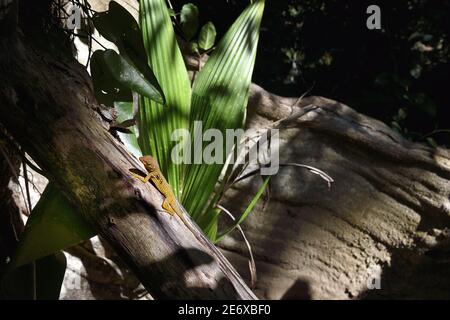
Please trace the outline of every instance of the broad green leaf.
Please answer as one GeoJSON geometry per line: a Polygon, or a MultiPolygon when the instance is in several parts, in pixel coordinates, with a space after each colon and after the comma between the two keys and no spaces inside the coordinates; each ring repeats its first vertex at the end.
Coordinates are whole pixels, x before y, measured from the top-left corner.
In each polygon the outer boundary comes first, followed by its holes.
{"type": "Polygon", "coordinates": [[[11,299],[30,300],[34,298],[34,291],[36,294],[35,298],[38,300],[58,300],[67,264],[65,256],[61,251],[56,253],[42,258],[35,261],[34,266],[31,264],[24,265],[12,270],[10,269],[8,273],[4,275],[1,280],[0,295],[3,299],[11,299]]]}
{"type": "Polygon", "coordinates": [[[145,59],[145,52],[140,34],[140,29],[138,24],[132,15],[123,7],[115,1],[111,1],[109,4],[109,9],[108,11],[96,13],[93,18],[94,25],[101,35],[118,46],[119,50],[125,49],[133,51],[139,56],[145,59]]]}
{"type": "Polygon", "coordinates": [[[136,92],[141,95],[149,98],[158,103],[164,104],[162,92],[145,78],[133,64],[125,58],[118,54],[113,50],[108,49],[103,52],[105,64],[109,68],[109,72],[118,83],[134,92],[136,92]]]}
{"type": "Polygon", "coordinates": [[[54,185],[49,184],[44,191],[39,201],[34,208],[28,220],[24,231],[21,237],[15,254],[12,259],[10,269],[15,268],[69,247],[93,237],[96,233],[77,211],[54,185]]]}
{"type": "Polygon", "coordinates": [[[239,219],[235,221],[233,225],[231,226],[224,232],[216,238],[214,242],[217,243],[221,241],[225,236],[231,232],[239,225],[244,221],[256,205],[258,201],[264,192],[270,180],[271,176],[267,176],[256,194],[239,219]]]}
{"type": "Polygon", "coordinates": [[[98,50],[93,53],[90,65],[91,71],[91,75],[93,83],[95,96],[98,102],[108,106],[113,107],[115,101],[132,101],[132,95],[131,90],[115,80],[104,60],[104,51],[98,50]]]}
{"type": "MultiPolygon", "coordinates": [[[[142,152],[139,146],[137,139],[137,129],[135,125],[129,128],[132,133],[126,133],[118,132],[119,137],[126,147],[128,151],[130,151],[134,156],[138,157],[142,156],[142,152]]],[[[134,118],[133,104],[129,102],[115,102],[115,108],[117,111],[117,122],[122,122],[134,118]]]]}
{"type": "Polygon", "coordinates": [[[201,49],[205,51],[206,51],[212,48],[215,42],[216,36],[216,30],[214,24],[211,22],[207,22],[202,28],[200,31],[199,35],[198,44],[200,48],[201,49]]]}
{"type": "Polygon", "coordinates": [[[197,54],[201,53],[199,51],[199,46],[197,42],[190,42],[188,48],[189,48],[189,52],[193,54],[197,54]]]}
{"type": "MultiPolygon", "coordinates": [[[[115,44],[119,50],[121,56],[144,76],[147,82],[151,84],[159,94],[155,96],[150,95],[149,98],[155,98],[158,103],[164,98],[158,82],[153,72],[148,65],[144,46],[139,26],[135,19],[128,11],[115,1],[109,2],[109,10],[105,12],[96,13],[93,18],[93,22],[99,33],[107,39],[115,44]]],[[[116,101],[131,101],[129,100],[113,100],[116,101]]]]}
{"type": "Polygon", "coordinates": [[[154,156],[158,161],[161,169],[171,185],[177,197],[181,194],[183,173],[181,165],[173,163],[171,157],[172,148],[178,143],[170,138],[175,129],[189,129],[190,103],[191,90],[189,78],[183,58],[178,45],[166,1],[162,0],[140,0],[140,26],[149,65],[153,71],[164,93],[167,103],[163,106],[144,97],[140,97],[138,120],[139,135],[138,139],[142,152],[154,156]]]}
{"type": "Polygon", "coordinates": [[[180,16],[180,22],[183,33],[188,41],[194,37],[197,32],[199,25],[199,17],[198,19],[199,14],[197,6],[191,3],[186,3],[188,4],[183,5],[180,16]]]}
{"type": "MultiPolygon", "coordinates": [[[[264,0],[258,0],[246,8],[221,40],[203,68],[196,77],[193,85],[191,123],[191,132],[193,132],[193,121],[197,120],[202,122],[204,131],[211,128],[219,129],[225,137],[226,129],[233,129],[242,128],[245,119],[247,102],[253,69],[255,61],[260,25],[264,9],[264,0]]],[[[192,214],[194,219],[198,220],[208,207],[208,201],[212,198],[219,176],[224,168],[224,164],[198,164],[191,165],[187,168],[182,202],[188,212],[192,214]]],[[[192,154],[199,154],[203,150],[195,147],[192,154]]],[[[224,157],[228,155],[231,150],[224,150],[224,157]]]]}

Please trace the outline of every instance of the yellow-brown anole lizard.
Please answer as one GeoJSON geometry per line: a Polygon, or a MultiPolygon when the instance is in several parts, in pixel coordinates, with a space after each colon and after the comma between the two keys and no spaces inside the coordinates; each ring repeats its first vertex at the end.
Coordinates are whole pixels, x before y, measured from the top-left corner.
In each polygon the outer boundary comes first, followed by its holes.
{"type": "Polygon", "coordinates": [[[144,177],[141,176],[132,172],[132,176],[145,183],[151,181],[153,184],[163,196],[164,198],[162,205],[162,208],[166,211],[172,216],[177,214],[184,224],[194,235],[199,233],[193,228],[190,223],[187,222],[184,216],[184,211],[179,205],[169,184],[161,172],[158,164],[157,160],[150,156],[144,156],[139,158],[139,159],[143,164],[148,174],[144,177]]]}

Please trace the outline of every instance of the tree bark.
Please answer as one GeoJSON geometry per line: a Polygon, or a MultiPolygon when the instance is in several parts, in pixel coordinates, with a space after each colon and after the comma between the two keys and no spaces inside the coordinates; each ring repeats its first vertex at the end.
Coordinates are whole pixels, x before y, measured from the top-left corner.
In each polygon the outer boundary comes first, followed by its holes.
{"type": "Polygon", "coordinates": [[[135,273],[152,296],[157,299],[255,299],[254,295],[223,255],[199,231],[194,234],[177,218],[172,218],[161,209],[162,195],[150,184],[143,184],[131,177],[129,172],[130,168],[143,168],[108,131],[108,124],[102,118],[99,112],[102,108],[95,100],[90,79],[85,69],[71,57],[66,56],[68,42],[58,33],[58,28],[51,24],[42,10],[46,8],[44,3],[35,4],[31,1],[22,1],[23,6],[19,16],[27,20],[19,21],[21,29],[1,36],[0,43],[0,122],[46,173],[50,181],[56,184],[67,198],[119,254],[135,273]]]}
{"type": "Polygon", "coordinates": [[[20,210],[13,198],[13,193],[9,186],[10,180],[13,179],[18,183],[17,179],[20,169],[20,161],[16,150],[0,137],[0,275],[11,258],[18,243],[18,236],[23,230],[24,226],[20,216],[20,210]]]}

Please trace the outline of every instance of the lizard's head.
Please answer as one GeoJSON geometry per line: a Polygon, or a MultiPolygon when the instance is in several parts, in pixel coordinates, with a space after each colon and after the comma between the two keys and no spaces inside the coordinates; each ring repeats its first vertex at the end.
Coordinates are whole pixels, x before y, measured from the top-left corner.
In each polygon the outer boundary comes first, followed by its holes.
{"type": "Polygon", "coordinates": [[[143,156],[138,159],[144,164],[145,168],[149,171],[154,171],[159,170],[159,166],[157,160],[150,156],[143,156]]]}

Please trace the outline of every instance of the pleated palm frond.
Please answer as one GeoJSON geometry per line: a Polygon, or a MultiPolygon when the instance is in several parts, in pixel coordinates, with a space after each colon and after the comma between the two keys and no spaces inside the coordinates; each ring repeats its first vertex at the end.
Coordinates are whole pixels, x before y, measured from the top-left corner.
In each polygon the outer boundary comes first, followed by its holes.
{"type": "Polygon", "coordinates": [[[179,196],[182,189],[183,181],[182,165],[174,163],[171,158],[171,151],[176,144],[171,138],[172,133],[178,129],[189,129],[189,125],[191,90],[187,70],[180,50],[176,38],[169,12],[164,0],[140,0],[140,25],[149,66],[153,71],[166,97],[166,103],[163,105],[141,96],[138,119],[139,142],[142,152],[153,156],[158,160],[161,169],[171,185],[176,196],[179,196]]]}
{"type": "MultiPolygon", "coordinates": [[[[245,120],[247,102],[256,55],[260,25],[265,4],[264,0],[258,0],[247,7],[231,27],[219,43],[203,68],[196,77],[193,87],[191,111],[191,134],[194,130],[194,121],[201,121],[204,131],[211,129],[218,129],[225,138],[227,129],[235,129],[242,128],[245,120]]],[[[208,207],[208,202],[211,198],[224,166],[224,160],[232,150],[227,150],[224,142],[222,163],[216,164],[203,163],[190,165],[186,170],[185,191],[182,198],[182,203],[195,219],[200,219],[208,207]]],[[[204,151],[205,143],[203,145],[194,147],[194,154],[204,151]]]]}

